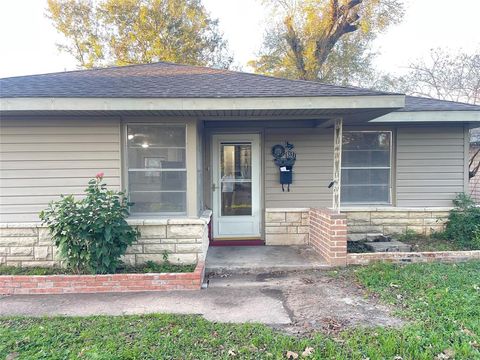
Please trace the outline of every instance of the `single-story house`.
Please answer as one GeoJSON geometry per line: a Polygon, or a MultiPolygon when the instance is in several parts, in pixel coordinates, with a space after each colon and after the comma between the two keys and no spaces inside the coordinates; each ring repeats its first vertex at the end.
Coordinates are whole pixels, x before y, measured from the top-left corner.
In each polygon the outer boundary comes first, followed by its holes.
{"type": "Polygon", "coordinates": [[[113,188],[127,190],[132,202],[130,223],[140,227],[142,237],[137,245],[130,248],[125,260],[133,263],[161,259],[163,250],[169,251],[176,262],[194,262],[204,258],[209,245],[247,244],[284,245],[312,244],[332,264],[342,264],[346,233],[353,238],[360,233],[398,233],[410,229],[424,234],[441,227],[457,193],[468,192],[469,129],[480,125],[480,106],[415,97],[351,87],[334,86],[315,82],[283,79],[233,71],[160,62],[159,63],[6,78],[0,80],[0,180],[0,263],[28,265],[55,264],[54,250],[47,232],[39,222],[38,213],[62,194],[81,195],[89,179],[104,171],[107,184],[113,188]]]}

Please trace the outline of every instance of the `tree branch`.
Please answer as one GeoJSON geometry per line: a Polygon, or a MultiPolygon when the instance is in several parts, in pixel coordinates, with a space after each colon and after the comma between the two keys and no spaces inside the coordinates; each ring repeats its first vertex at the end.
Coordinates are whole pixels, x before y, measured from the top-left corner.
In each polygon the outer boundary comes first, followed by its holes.
{"type": "MultiPolygon", "coordinates": [[[[480,160],[475,167],[471,170],[469,172],[469,179],[470,179],[476,176],[477,173],[480,168],[480,160]]],[[[470,160],[469,164],[469,168],[472,166],[476,157],[480,152],[480,149],[478,149],[475,153],[470,160]]]]}
{"type": "Polygon", "coordinates": [[[339,7],[337,0],[330,0],[331,18],[330,26],[319,37],[316,42],[315,56],[319,67],[323,65],[331,51],[341,37],[346,34],[356,31],[359,28],[357,23],[360,18],[358,13],[359,9],[357,7],[361,4],[363,0],[352,0],[345,4],[339,7]]]}
{"type": "Polygon", "coordinates": [[[292,51],[295,61],[295,65],[299,74],[301,79],[307,79],[306,68],[305,70],[304,53],[304,47],[301,40],[294,29],[292,16],[287,16],[284,22],[287,29],[287,31],[285,35],[286,41],[292,51]]]}

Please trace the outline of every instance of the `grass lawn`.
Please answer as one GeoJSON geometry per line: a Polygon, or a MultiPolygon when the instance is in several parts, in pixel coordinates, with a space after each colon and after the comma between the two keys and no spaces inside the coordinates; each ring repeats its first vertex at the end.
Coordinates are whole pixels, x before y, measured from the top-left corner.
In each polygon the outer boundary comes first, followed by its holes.
{"type": "Polygon", "coordinates": [[[0,318],[0,360],[10,355],[19,359],[253,359],[287,359],[287,351],[297,352],[300,360],[306,348],[314,348],[308,358],[331,359],[480,359],[480,261],[459,264],[415,264],[403,266],[380,264],[343,270],[333,275],[360,282],[370,291],[376,293],[384,302],[398,306],[398,314],[411,321],[401,329],[354,329],[342,332],[335,338],[319,334],[309,338],[298,338],[285,335],[266,326],[255,324],[236,325],[211,323],[195,316],[154,315],[142,316],[33,319],[29,318],[0,318]]]}

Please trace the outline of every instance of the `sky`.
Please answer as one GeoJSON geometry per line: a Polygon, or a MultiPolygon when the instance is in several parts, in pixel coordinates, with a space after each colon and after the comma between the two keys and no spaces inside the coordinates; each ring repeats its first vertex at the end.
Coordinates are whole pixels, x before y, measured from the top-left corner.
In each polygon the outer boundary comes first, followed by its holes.
{"type": "MultiPolygon", "coordinates": [[[[410,62],[417,59],[427,58],[430,49],[438,47],[444,48],[453,52],[462,51],[472,52],[476,49],[480,49],[480,41],[478,15],[480,11],[480,0],[404,0],[406,12],[402,23],[391,27],[384,33],[379,35],[372,45],[372,49],[379,54],[374,65],[381,71],[398,74],[405,72],[410,62]]],[[[0,77],[4,77],[71,70],[76,69],[76,63],[70,55],[59,52],[55,44],[62,41],[62,37],[56,31],[45,16],[46,0],[0,0],[0,77]]],[[[219,24],[235,58],[235,64],[241,66],[246,71],[250,71],[246,63],[255,57],[261,47],[268,12],[262,7],[260,0],[202,0],[206,7],[213,17],[219,19],[219,24]]]]}

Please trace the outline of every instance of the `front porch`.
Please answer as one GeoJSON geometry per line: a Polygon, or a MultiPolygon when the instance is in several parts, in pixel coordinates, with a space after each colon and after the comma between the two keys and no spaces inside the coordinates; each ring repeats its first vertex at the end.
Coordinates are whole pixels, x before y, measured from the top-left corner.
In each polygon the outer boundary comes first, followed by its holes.
{"type": "Polygon", "coordinates": [[[243,273],[255,273],[274,272],[304,270],[313,270],[329,268],[331,266],[309,246],[230,246],[228,247],[213,247],[209,248],[206,259],[206,274],[243,273]]]}

